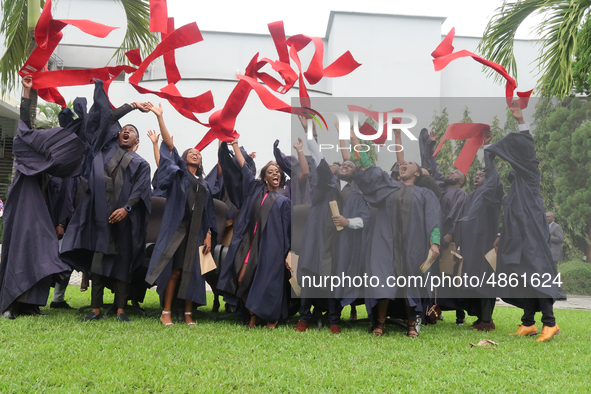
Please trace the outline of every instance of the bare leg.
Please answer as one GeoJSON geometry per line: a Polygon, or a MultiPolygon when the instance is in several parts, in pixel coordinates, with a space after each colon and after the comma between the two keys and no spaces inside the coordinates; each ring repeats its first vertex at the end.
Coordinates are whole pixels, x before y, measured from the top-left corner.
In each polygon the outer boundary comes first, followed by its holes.
{"type": "Polygon", "coordinates": [[[181,274],[181,270],[173,269],[167,286],[165,290],[164,297],[164,307],[163,312],[169,312],[161,314],[161,322],[166,325],[172,325],[172,321],[170,311],[171,311],[172,303],[176,286],[180,278],[181,274]]]}
{"type": "Polygon", "coordinates": [[[193,321],[192,316],[192,310],[193,304],[191,300],[185,300],[185,322],[189,325],[193,325],[197,324],[193,321]]]}
{"type": "Polygon", "coordinates": [[[383,335],[385,328],[386,317],[389,304],[390,300],[388,299],[382,299],[378,301],[377,306],[378,320],[378,324],[374,330],[373,329],[373,334],[379,336],[383,335]]]}

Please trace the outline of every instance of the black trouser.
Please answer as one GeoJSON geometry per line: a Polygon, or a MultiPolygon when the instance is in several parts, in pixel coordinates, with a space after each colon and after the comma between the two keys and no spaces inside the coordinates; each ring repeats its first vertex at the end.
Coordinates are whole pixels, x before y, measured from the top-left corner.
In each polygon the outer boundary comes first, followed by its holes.
{"type": "Polygon", "coordinates": [[[478,315],[478,319],[484,322],[488,322],[493,320],[492,317],[496,300],[495,298],[482,298],[478,301],[480,301],[480,305],[478,315]]]}
{"type": "Polygon", "coordinates": [[[305,322],[310,323],[314,321],[314,317],[311,311],[312,305],[326,305],[328,310],[328,316],[330,325],[336,324],[340,324],[340,320],[342,308],[339,300],[332,298],[325,299],[307,298],[302,298],[301,301],[301,307],[299,311],[300,316],[300,320],[305,322]]]}
{"type": "Polygon", "coordinates": [[[551,298],[528,298],[524,300],[524,313],[521,320],[524,326],[530,326],[535,324],[535,314],[539,309],[542,313],[542,318],[541,320],[544,326],[552,327],[556,325],[553,310],[553,306],[554,300],[551,298]]]}
{"type": "MultiPolygon", "coordinates": [[[[101,308],[103,305],[103,298],[104,290],[109,279],[108,277],[92,273],[92,277],[91,308],[101,308]]],[[[130,284],[119,280],[113,279],[113,290],[115,294],[114,305],[119,309],[124,309],[126,306],[130,291],[130,284]]]]}

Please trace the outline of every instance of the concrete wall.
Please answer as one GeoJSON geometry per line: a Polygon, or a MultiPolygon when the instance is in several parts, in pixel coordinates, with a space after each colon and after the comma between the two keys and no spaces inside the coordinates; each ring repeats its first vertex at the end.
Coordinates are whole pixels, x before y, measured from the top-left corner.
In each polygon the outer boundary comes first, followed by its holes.
{"type": "MultiPolygon", "coordinates": [[[[315,86],[308,86],[312,97],[487,97],[504,97],[504,84],[496,83],[482,72],[482,66],[471,59],[456,60],[441,72],[434,72],[430,54],[442,39],[441,25],[446,18],[336,12],[332,12],[325,39],[325,65],[329,64],[348,49],[362,65],[350,75],[340,78],[325,79],[315,86]]],[[[203,32],[204,41],[177,51],[176,58],[183,80],[176,85],[185,96],[194,96],[209,90],[213,93],[217,111],[222,107],[237,81],[235,75],[242,72],[255,53],[259,52],[261,57],[278,58],[270,35],[203,32]]],[[[64,38],[56,53],[64,60],[64,67],[100,67],[106,65],[123,38],[125,19],[121,5],[111,0],[59,0],[54,13],[56,18],[85,18],[110,25],[122,27],[105,39],[93,38],[72,27],[66,28],[64,38]]],[[[236,128],[242,135],[241,142],[248,150],[257,152],[257,163],[259,167],[272,159],[272,144],[276,138],[281,140],[281,149],[291,152],[290,131],[293,124],[298,127],[296,118],[285,114],[267,110],[253,92],[250,97],[238,118],[236,128]]],[[[195,145],[207,129],[182,117],[168,103],[163,103],[168,127],[175,137],[175,144],[181,149],[195,145]]],[[[535,86],[536,76],[532,71],[532,62],[538,55],[532,41],[516,41],[516,49],[519,68],[518,90],[528,90],[535,86]]],[[[151,145],[145,134],[147,129],[158,129],[153,114],[144,115],[136,111],[125,118],[122,122],[135,124],[140,130],[142,139],[139,153],[154,164],[151,145]]],[[[111,87],[110,98],[114,105],[132,101],[162,101],[153,95],[139,95],[128,83],[115,81],[111,87]]],[[[163,63],[161,58],[148,69],[141,86],[157,90],[166,85],[163,63]]],[[[59,89],[67,100],[72,100],[79,94],[91,98],[92,86],[59,89]]],[[[475,51],[479,38],[457,37],[454,43],[456,50],[465,49],[475,51]]],[[[211,146],[204,151],[204,164],[207,170],[216,163],[216,146],[211,146]]],[[[301,53],[306,68],[314,49],[310,46],[301,53]]],[[[409,158],[417,158],[418,144],[406,146],[409,158]]],[[[295,88],[281,98],[288,102],[299,93],[295,88]]],[[[414,132],[418,133],[421,127],[427,127],[431,120],[423,118],[414,132]]],[[[206,121],[209,114],[196,115],[206,121]]],[[[393,108],[371,108],[375,110],[384,110],[393,108]]]]}

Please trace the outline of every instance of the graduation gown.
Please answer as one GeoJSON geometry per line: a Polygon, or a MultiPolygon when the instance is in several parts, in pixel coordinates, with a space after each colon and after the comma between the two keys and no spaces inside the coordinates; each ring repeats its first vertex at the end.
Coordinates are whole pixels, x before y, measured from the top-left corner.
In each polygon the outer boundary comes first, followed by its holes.
{"type": "Polygon", "coordinates": [[[234,231],[225,261],[221,268],[218,289],[224,292],[224,300],[237,307],[240,298],[246,298],[245,307],[263,320],[272,322],[288,316],[289,287],[287,283],[289,276],[284,263],[290,248],[291,218],[291,205],[289,199],[275,192],[269,192],[262,207],[260,205],[266,189],[262,182],[258,181],[246,165],[242,169],[233,162],[226,143],[222,143],[219,152],[219,162],[222,167],[226,185],[241,202],[240,213],[234,225],[234,231]],[[243,261],[244,240],[253,239],[259,241],[252,245],[251,253],[256,253],[256,257],[250,256],[247,269],[249,287],[246,289],[238,283],[238,274],[243,261]],[[252,236],[252,225],[253,219],[258,223],[255,237],[252,236]],[[240,182],[239,184],[227,182],[228,176],[240,182]]]}
{"type": "Polygon", "coordinates": [[[118,137],[121,127],[113,116],[113,112],[101,81],[95,79],[94,103],[89,113],[84,115],[84,121],[80,131],[88,142],[84,188],[83,195],[70,221],[68,230],[63,237],[61,258],[74,268],[87,274],[94,273],[130,283],[133,271],[141,266],[145,253],[145,243],[147,220],[151,205],[150,168],[148,163],[140,156],[134,152],[125,151],[119,147],[118,137]],[[137,201],[128,216],[118,223],[110,224],[109,217],[114,210],[122,207],[132,200],[137,201]],[[108,180],[104,172],[117,172],[112,193],[107,190],[108,180]],[[109,194],[113,200],[109,201],[109,194]]]}
{"type": "Polygon", "coordinates": [[[203,244],[209,230],[212,230],[212,251],[215,244],[217,225],[212,196],[211,192],[206,182],[200,179],[195,179],[198,186],[189,228],[185,227],[184,219],[187,213],[187,196],[192,186],[189,178],[194,177],[187,169],[185,161],[181,158],[175,147],[171,153],[167,145],[162,143],[160,147],[161,157],[158,170],[158,188],[165,192],[166,203],[159,233],[150,262],[146,279],[149,284],[158,286],[157,290],[163,304],[163,295],[170,278],[173,266],[172,257],[185,237],[189,237],[187,244],[182,274],[177,297],[181,299],[190,300],[200,305],[206,305],[206,293],[205,280],[201,273],[199,254],[198,250],[203,244]]]}
{"type": "Polygon", "coordinates": [[[286,184],[286,194],[290,199],[293,206],[298,205],[309,204],[312,202],[311,197],[311,191],[314,187],[317,179],[316,166],[311,157],[306,157],[309,168],[309,175],[305,182],[299,182],[299,176],[301,172],[301,166],[297,157],[283,154],[279,148],[278,149],[279,140],[276,140],[274,144],[274,155],[277,163],[280,167],[290,178],[286,184]]]}
{"type": "Polygon", "coordinates": [[[499,141],[489,146],[485,151],[486,162],[491,162],[498,157],[508,162],[513,168],[511,175],[513,180],[504,202],[504,216],[498,248],[497,263],[497,276],[501,273],[522,275],[526,274],[528,283],[525,287],[499,289],[503,298],[517,306],[522,307],[520,299],[535,297],[548,297],[556,299],[558,295],[558,286],[551,283],[557,275],[557,269],[553,261],[550,249],[550,236],[540,186],[539,160],[536,155],[532,135],[527,132],[511,133],[499,141]],[[537,274],[543,283],[542,275],[550,273],[551,279],[548,283],[551,287],[542,287],[532,288],[530,280],[533,274],[537,274]]]}
{"type": "MultiPolygon", "coordinates": [[[[470,194],[466,200],[461,218],[456,223],[456,230],[454,236],[457,245],[460,249],[460,253],[463,257],[463,274],[480,278],[485,274],[487,278],[495,271],[484,257],[493,247],[499,228],[499,220],[502,201],[504,195],[503,186],[500,181],[498,172],[493,163],[486,162],[486,177],[483,184],[470,194]]],[[[482,297],[491,298],[496,296],[496,290],[485,283],[482,287],[475,288],[467,287],[463,295],[467,297],[482,297]]]]}
{"type": "Polygon", "coordinates": [[[428,276],[420,272],[420,267],[427,258],[430,247],[430,237],[435,227],[439,228],[441,215],[439,203],[435,195],[431,190],[413,185],[406,185],[391,178],[389,174],[378,167],[373,166],[356,174],[354,178],[366,201],[377,209],[375,220],[369,231],[366,247],[365,260],[365,270],[368,276],[378,276],[381,285],[376,288],[371,287],[365,288],[366,307],[369,314],[379,299],[407,297],[411,307],[416,307],[417,312],[421,311],[421,299],[430,297],[428,289],[412,286],[405,289],[385,286],[388,276],[428,276]]]}
{"type": "Polygon", "coordinates": [[[46,305],[52,280],[52,275],[70,271],[69,267],[59,259],[58,244],[52,212],[57,205],[51,204],[47,197],[52,191],[52,187],[48,188],[50,177],[73,177],[80,174],[84,144],[70,129],[59,127],[47,130],[31,130],[21,119],[13,144],[15,174],[4,209],[4,235],[0,268],[0,311],[4,312],[15,300],[24,303],[36,305],[46,305]]]}
{"type": "MultiPolygon", "coordinates": [[[[298,283],[303,284],[302,276],[335,275],[339,277],[343,275],[352,277],[362,274],[363,239],[366,234],[370,216],[369,208],[357,186],[353,181],[341,191],[339,179],[332,172],[327,162],[323,158],[317,169],[317,182],[312,194],[312,202],[302,240],[301,253],[299,257],[297,273],[298,283]],[[340,214],[346,218],[360,217],[363,221],[364,228],[360,229],[344,228],[338,232],[332,220],[332,215],[329,202],[334,200],[338,202],[340,214]]],[[[347,305],[357,298],[360,289],[351,286],[346,288],[340,287],[332,295],[329,288],[302,288],[302,298],[346,298],[344,305],[347,305]]]]}

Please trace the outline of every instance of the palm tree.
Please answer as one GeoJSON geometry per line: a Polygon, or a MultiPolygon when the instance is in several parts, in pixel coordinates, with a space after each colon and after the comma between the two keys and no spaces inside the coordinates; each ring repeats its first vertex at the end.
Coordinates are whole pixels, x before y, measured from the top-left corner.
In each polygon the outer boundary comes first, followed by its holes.
{"type": "MultiPolygon", "coordinates": [[[[34,29],[41,11],[45,4],[45,0],[2,0],[0,4],[2,12],[2,19],[0,23],[0,29],[5,35],[5,42],[6,50],[0,61],[0,90],[11,91],[16,87],[19,80],[18,72],[36,45],[34,39],[34,29]]],[[[114,0],[122,4],[127,17],[127,31],[122,44],[113,55],[119,63],[126,62],[124,53],[131,49],[140,48],[144,56],[153,50],[158,41],[157,35],[149,32],[149,0],[114,0]]],[[[33,118],[35,116],[36,92],[32,92],[32,105],[31,112],[33,118]]]]}
{"type": "Polygon", "coordinates": [[[497,9],[496,13],[488,23],[478,48],[484,57],[504,66],[510,74],[517,78],[517,69],[514,54],[514,45],[515,33],[523,21],[532,14],[544,14],[544,19],[535,27],[541,38],[539,55],[537,59],[541,75],[536,88],[541,95],[563,97],[571,94],[573,90],[573,63],[579,52],[588,50],[583,43],[589,42],[589,37],[581,37],[579,31],[589,31],[589,29],[580,29],[591,22],[586,16],[591,6],[591,0],[525,0],[511,1],[505,0],[502,6],[497,9]]]}

